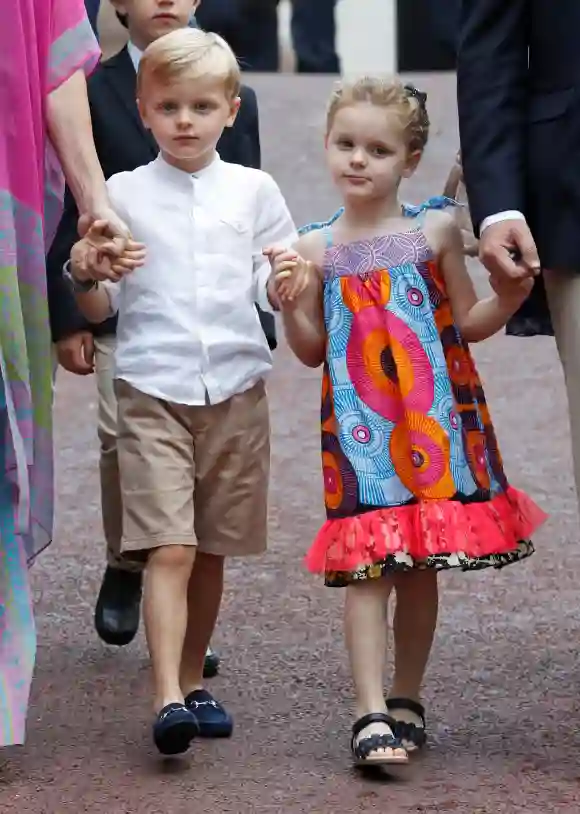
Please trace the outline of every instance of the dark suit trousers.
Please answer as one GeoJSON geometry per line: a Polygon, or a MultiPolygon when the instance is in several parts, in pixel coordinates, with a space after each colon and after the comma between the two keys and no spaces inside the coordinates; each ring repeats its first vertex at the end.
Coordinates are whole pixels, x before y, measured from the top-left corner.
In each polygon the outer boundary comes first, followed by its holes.
{"type": "Polygon", "coordinates": [[[339,59],[336,50],[336,29],[335,18],[336,0],[292,0],[292,37],[297,59],[297,70],[301,73],[340,73],[339,59]]]}
{"type": "Polygon", "coordinates": [[[275,0],[204,0],[196,14],[196,18],[201,29],[218,32],[229,44],[236,54],[243,70],[259,72],[275,72],[279,69],[278,4],[275,0]]]}

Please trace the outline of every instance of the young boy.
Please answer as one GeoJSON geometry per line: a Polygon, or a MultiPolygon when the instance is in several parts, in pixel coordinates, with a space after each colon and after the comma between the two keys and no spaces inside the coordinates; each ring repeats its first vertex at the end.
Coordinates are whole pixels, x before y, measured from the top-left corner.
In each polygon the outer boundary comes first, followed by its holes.
{"type": "MultiPolygon", "coordinates": [[[[147,247],[144,265],[118,282],[94,283],[91,271],[78,264],[79,244],[71,251],[71,280],[79,306],[88,320],[98,323],[119,309],[115,383],[119,409],[119,455],[123,501],[123,555],[146,562],[144,586],[144,621],[153,670],[155,693],[154,741],[163,755],[184,752],[195,735],[231,733],[230,715],[201,687],[204,653],[215,624],[221,599],[224,557],[260,554],[266,549],[269,454],[269,422],[264,380],[271,367],[271,355],[253,303],[269,308],[268,283],[270,268],[262,250],[273,244],[290,245],[296,238],[293,222],[276,183],[264,172],[221,161],[215,149],[223,130],[234,123],[239,105],[240,71],[233,52],[219,36],[187,28],[161,37],[145,51],[138,72],[139,109],[162,153],[147,166],[112,177],[107,183],[113,205],[126,220],[135,240],[147,247]]],[[[127,257],[139,254],[139,245],[127,257]]]]}
{"type": "MultiPolygon", "coordinates": [[[[106,541],[107,563],[95,610],[95,626],[99,637],[109,645],[124,646],[131,642],[139,629],[142,577],[140,564],[128,563],[120,558],[122,512],[116,442],[117,430],[117,407],[113,384],[113,357],[115,345],[116,317],[98,326],[88,325],[80,313],[62,275],[62,269],[78,236],[77,225],[79,215],[71,195],[67,195],[64,215],[47,259],[48,295],[52,332],[60,364],[69,371],[78,375],[96,374],[98,394],[98,432],[100,443],[100,471],[103,524],[106,541]]],[[[128,171],[149,163],[158,153],[158,146],[151,134],[142,124],[136,102],[136,73],[142,53],[150,43],[168,32],[189,26],[200,5],[199,0],[112,0],[120,21],[128,28],[129,41],[119,53],[102,63],[89,80],[88,89],[95,145],[106,178],[123,171],[128,171]]],[[[260,168],[260,143],[257,98],[252,88],[244,86],[240,90],[241,108],[234,126],[226,129],[218,145],[219,154],[225,161],[260,168]]],[[[274,318],[269,314],[262,314],[263,327],[271,346],[275,346],[274,318]]],[[[216,674],[219,660],[215,653],[209,649],[205,665],[206,677],[216,674]]]]}

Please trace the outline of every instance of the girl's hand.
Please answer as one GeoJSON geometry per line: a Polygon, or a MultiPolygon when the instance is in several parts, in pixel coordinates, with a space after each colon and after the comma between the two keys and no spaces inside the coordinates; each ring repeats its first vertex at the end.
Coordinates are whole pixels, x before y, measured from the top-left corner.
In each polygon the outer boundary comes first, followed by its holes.
{"type": "Polygon", "coordinates": [[[313,263],[305,260],[293,250],[288,250],[284,248],[269,248],[264,251],[264,255],[269,259],[272,270],[272,283],[278,300],[281,305],[290,303],[297,299],[306,289],[314,271],[313,263]]]}
{"type": "Polygon", "coordinates": [[[500,299],[505,302],[522,302],[528,297],[532,290],[535,278],[529,277],[519,280],[496,275],[490,275],[490,284],[493,290],[500,299]]]}

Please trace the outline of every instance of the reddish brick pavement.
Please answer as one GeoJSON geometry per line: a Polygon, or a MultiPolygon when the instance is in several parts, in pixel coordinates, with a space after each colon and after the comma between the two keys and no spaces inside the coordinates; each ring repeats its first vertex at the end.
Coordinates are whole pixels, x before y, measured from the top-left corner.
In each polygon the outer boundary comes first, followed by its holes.
{"type": "MultiPolygon", "coordinates": [[[[322,517],[318,449],[318,373],[301,368],[284,348],[278,352],[270,386],[274,432],[274,456],[270,553],[258,563],[231,566],[228,593],[216,643],[225,659],[223,673],[210,686],[236,715],[236,735],[230,742],[198,744],[188,760],[172,768],[161,765],[150,744],[147,660],[143,637],[125,651],[104,648],[92,630],[92,612],[104,560],[98,506],[94,382],[61,375],[58,380],[57,419],[59,520],[55,543],[33,571],[40,642],[27,746],[0,754],[0,811],[4,814],[189,814],[206,811],[252,814],[365,811],[478,814],[541,814],[579,811],[580,783],[577,688],[580,678],[577,656],[580,620],[576,574],[580,573],[576,504],[572,485],[563,385],[552,340],[513,340],[497,337],[476,350],[513,482],[532,493],[554,518],[537,537],[538,554],[526,564],[496,574],[442,575],[443,597],[441,623],[425,696],[429,713],[430,749],[405,782],[372,783],[352,773],[347,745],[352,695],[341,640],[341,592],[329,590],[303,572],[300,560],[322,517]]],[[[262,105],[265,161],[285,191],[298,221],[330,214],[336,201],[320,166],[323,105],[331,81],[290,77],[256,79],[262,105]]],[[[409,194],[415,199],[439,189],[456,146],[452,79],[432,77],[421,82],[429,91],[434,124],[430,150],[409,194]]]]}

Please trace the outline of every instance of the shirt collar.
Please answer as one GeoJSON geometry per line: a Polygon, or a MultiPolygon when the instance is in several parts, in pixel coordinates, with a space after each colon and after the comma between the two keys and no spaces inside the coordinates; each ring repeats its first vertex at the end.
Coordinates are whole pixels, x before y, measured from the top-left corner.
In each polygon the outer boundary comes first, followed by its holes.
{"type": "Polygon", "coordinates": [[[136,72],[138,71],[139,65],[143,52],[136,47],[132,41],[129,41],[127,45],[128,52],[136,72]]]}
{"type": "Polygon", "coordinates": [[[207,166],[195,173],[189,173],[175,167],[167,162],[160,152],[154,162],[158,171],[166,177],[171,179],[178,180],[185,178],[190,178],[197,179],[210,177],[216,173],[219,169],[221,164],[221,158],[216,150],[213,160],[207,166]]]}

